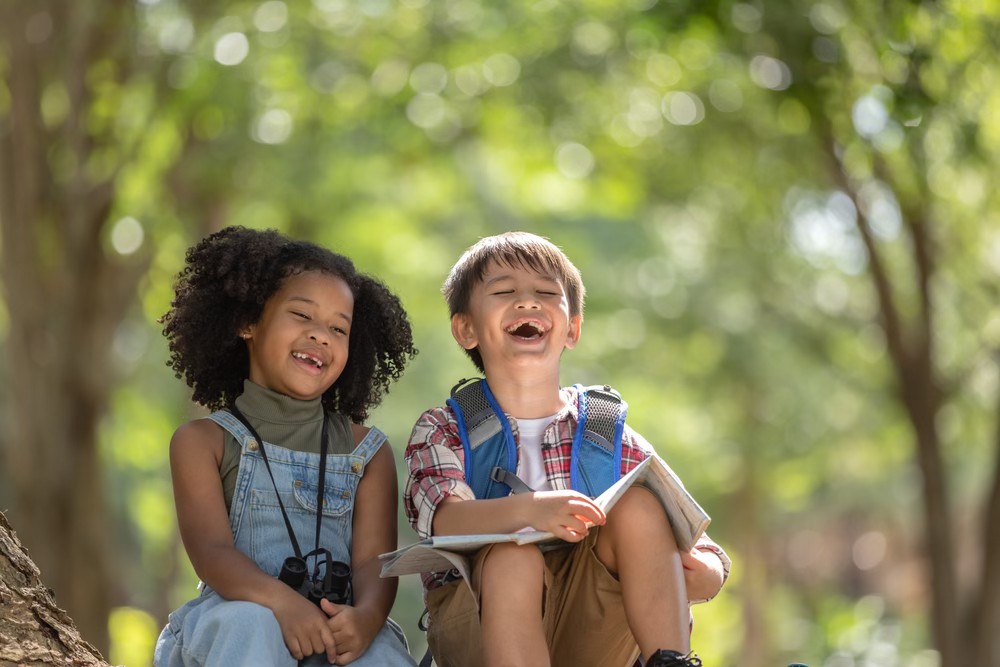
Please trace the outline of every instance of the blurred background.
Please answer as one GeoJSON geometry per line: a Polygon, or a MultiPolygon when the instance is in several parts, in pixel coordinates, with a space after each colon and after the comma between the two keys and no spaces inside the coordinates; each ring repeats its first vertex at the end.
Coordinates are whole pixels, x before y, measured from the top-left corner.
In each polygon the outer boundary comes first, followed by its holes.
{"type": "MultiPolygon", "coordinates": [[[[629,420],[663,455],[714,519],[709,533],[734,557],[733,576],[716,601],[696,607],[693,645],[709,666],[773,667],[797,660],[815,667],[986,667],[1000,665],[1000,489],[997,478],[1000,233],[996,184],[1000,146],[1000,4],[981,1],[764,0],[260,0],[0,0],[0,347],[0,506],[81,631],[114,664],[145,667],[168,612],[195,594],[196,579],[177,536],[166,449],[175,426],[202,413],[168,367],[159,325],[188,245],[228,224],[277,229],[344,252],[399,293],[412,318],[420,353],[373,417],[400,455],[416,417],[474,369],[451,339],[440,284],[463,249],[483,236],[518,228],[550,237],[578,264],[589,292],[582,343],[565,357],[565,383],[612,383],[630,402],[629,420]]],[[[419,581],[407,577],[394,610],[419,657],[424,648],[419,581]]],[[[401,516],[401,544],[415,536],[401,516]]]]}

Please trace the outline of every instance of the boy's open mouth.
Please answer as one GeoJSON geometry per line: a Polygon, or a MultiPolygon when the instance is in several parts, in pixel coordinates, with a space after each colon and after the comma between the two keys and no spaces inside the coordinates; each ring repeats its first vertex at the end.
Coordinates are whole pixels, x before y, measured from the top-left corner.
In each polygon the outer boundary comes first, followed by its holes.
{"type": "Polygon", "coordinates": [[[545,330],[541,324],[535,321],[518,321],[507,327],[505,331],[514,337],[526,340],[531,340],[540,338],[546,334],[545,330]]]}
{"type": "Polygon", "coordinates": [[[306,363],[311,364],[318,369],[322,369],[324,365],[324,361],[317,357],[301,352],[292,352],[293,358],[306,363]]]}

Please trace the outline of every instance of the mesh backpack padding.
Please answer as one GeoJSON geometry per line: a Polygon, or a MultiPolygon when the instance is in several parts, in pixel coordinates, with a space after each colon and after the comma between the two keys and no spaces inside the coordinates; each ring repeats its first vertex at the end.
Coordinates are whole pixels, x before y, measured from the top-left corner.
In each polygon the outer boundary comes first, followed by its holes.
{"type": "Polygon", "coordinates": [[[587,411],[585,425],[585,430],[590,432],[591,436],[597,436],[594,440],[603,447],[613,451],[615,446],[611,441],[614,436],[621,409],[621,400],[611,392],[598,389],[590,389],[587,394],[587,411]]]}
{"type": "Polygon", "coordinates": [[[468,430],[472,431],[492,416],[493,412],[480,385],[476,383],[462,388],[455,393],[454,398],[458,403],[464,413],[468,430]]]}

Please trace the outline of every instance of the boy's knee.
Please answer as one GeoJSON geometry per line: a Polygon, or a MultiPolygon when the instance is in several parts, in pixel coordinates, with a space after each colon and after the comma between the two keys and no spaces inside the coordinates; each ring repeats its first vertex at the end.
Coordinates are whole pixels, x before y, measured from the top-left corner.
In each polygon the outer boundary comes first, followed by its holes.
{"type": "Polygon", "coordinates": [[[534,545],[519,545],[515,543],[497,543],[492,547],[485,560],[486,564],[506,563],[531,565],[536,564],[541,565],[544,561],[541,551],[534,545]]]}
{"type": "Polygon", "coordinates": [[[609,524],[613,522],[627,522],[658,519],[666,520],[666,514],[659,500],[654,493],[643,487],[633,486],[624,494],[610,511],[608,516],[609,524]]]}
{"type": "Polygon", "coordinates": [[[515,574],[521,578],[535,571],[541,575],[544,565],[544,558],[540,550],[535,545],[518,545],[514,543],[499,543],[492,546],[483,563],[483,580],[491,580],[515,574]]]}
{"type": "Polygon", "coordinates": [[[599,560],[613,571],[617,571],[619,551],[627,553],[641,546],[647,545],[652,549],[677,548],[673,532],[666,514],[658,498],[649,490],[637,486],[629,489],[609,512],[607,524],[602,527],[595,551],[599,560]]]}

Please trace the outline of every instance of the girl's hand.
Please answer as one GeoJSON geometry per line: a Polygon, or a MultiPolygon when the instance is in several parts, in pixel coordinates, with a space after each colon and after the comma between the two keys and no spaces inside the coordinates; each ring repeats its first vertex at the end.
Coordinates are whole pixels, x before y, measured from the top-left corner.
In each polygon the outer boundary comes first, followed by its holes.
{"type": "Polygon", "coordinates": [[[323,598],[320,607],[329,617],[326,622],[333,636],[337,649],[336,656],[330,659],[332,663],[339,665],[346,665],[360,657],[368,648],[380,629],[381,625],[375,615],[349,605],[337,605],[323,598]]]}
{"type": "Polygon", "coordinates": [[[337,655],[337,646],[334,635],[327,623],[327,617],[316,605],[287,586],[287,590],[271,608],[280,626],[284,640],[289,651],[296,660],[302,660],[311,655],[325,652],[329,662],[333,663],[337,655]]]}
{"type": "Polygon", "coordinates": [[[603,525],[606,521],[606,515],[591,499],[575,491],[544,491],[532,493],[531,506],[527,523],[536,529],[551,532],[558,537],[569,542],[578,542],[588,534],[590,526],[603,525]]]}
{"type": "Polygon", "coordinates": [[[694,547],[690,552],[680,552],[687,591],[687,596],[690,601],[706,600],[715,596],[721,589],[723,582],[723,572],[722,563],[717,555],[694,547]]]}

